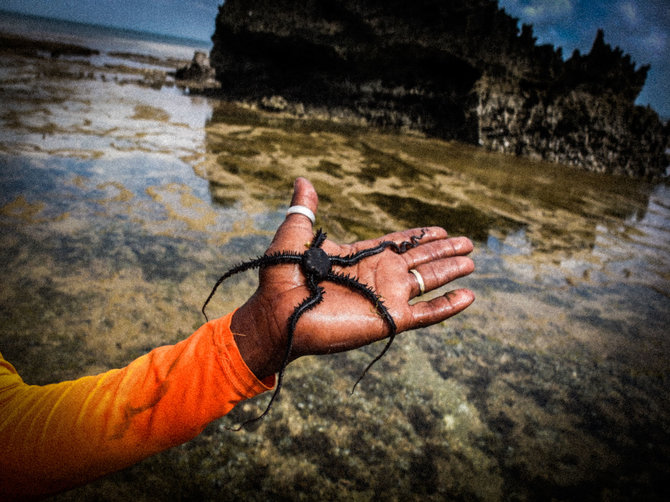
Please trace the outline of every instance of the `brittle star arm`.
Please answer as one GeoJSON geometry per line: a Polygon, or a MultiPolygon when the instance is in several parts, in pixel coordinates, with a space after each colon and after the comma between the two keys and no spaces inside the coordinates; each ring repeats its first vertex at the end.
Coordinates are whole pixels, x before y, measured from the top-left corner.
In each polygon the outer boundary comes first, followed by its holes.
{"type": "Polygon", "coordinates": [[[246,421],[240,425],[238,430],[248,424],[262,419],[267,415],[278,396],[282,386],[285,370],[290,360],[295,330],[298,321],[302,314],[313,308],[320,303],[323,299],[324,288],[318,285],[313,278],[307,277],[307,284],[311,294],[300,303],[288,319],[288,326],[286,350],[277,377],[276,388],[271,398],[262,414],[256,417],[246,421]]]}
{"type": "Polygon", "coordinates": [[[383,241],[374,247],[366,249],[344,256],[330,256],[331,264],[345,267],[354,265],[366,258],[380,253],[389,248],[398,254],[402,254],[412,248],[417,246],[420,239],[424,237],[425,233],[423,229],[421,234],[410,237],[410,241],[405,241],[399,244],[392,241],[383,241]]]}
{"type": "Polygon", "coordinates": [[[298,263],[302,260],[302,255],[289,252],[282,252],[269,255],[264,255],[252,260],[238,264],[232,268],[219,278],[204,303],[201,310],[206,320],[209,320],[205,310],[208,304],[215,294],[219,286],[227,279],[235,274],[250,270],[280,263],[298,263]]]}

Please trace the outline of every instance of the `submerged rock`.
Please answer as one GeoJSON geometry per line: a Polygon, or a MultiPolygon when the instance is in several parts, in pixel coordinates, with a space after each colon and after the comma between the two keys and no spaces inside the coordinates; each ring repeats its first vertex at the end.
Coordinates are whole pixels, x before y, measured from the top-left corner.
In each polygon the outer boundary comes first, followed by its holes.
{"type": "Polygon", "coordinates": [[[417,130],[440,138],[460,140],[494,150],[565,163],[591,170],[651,178],[663,176],[668,165],[668,129],[653,110],[633,105],[647,76],[648,66],[637,67],[619,48],[612,49],[599,31],[590,54],[583,56],[577,52],[565,62],[560,50],[548,45],[537,46],[531,26],[518,27],[518,20],[506,14],[493,0],[440,2],[421,0],[411,3],[400,0],[282,0],[228,0],[219,8],[211,60],[224,96],[254,102],[271,111],[299,110],[305,113],[385,127],[417,130]]]}

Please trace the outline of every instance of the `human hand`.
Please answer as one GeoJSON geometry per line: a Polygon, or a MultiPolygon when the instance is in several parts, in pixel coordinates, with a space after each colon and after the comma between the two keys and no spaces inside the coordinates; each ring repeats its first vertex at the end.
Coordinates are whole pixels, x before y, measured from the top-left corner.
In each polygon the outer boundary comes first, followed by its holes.
{"type": "MultiPolygon", "coordinates": [[[[409,304],[409,300],[420,295],[418,280],[409,270],[416,269],[424,279],[425,291],[431,291],[474,271],[474,263],[465,256],[473,250],[472,242],[464,237],[449,238],[442,228],[431,227],[393,233],[380,238],[342,246],[326,239],[321,248],[329,255],[344,256],[373,247],[384,241],[392,241],[398,244],[425,233],[416,246],[401,254],[389,249],[364,259],[354,266],[343,268],[342,272],[371,287],[382,300],[400,332],[440,322],[462,311],[474,301],[474,294],[466,289],[459,289],[433,299],[409,304]]],[[[280,264],[261,268],[258,290],[233,316],[231,326],[242,357],[257,377],[262,379],[279,371],[283,364],[288,341],[288,320],[298,305],[311,295],[299,264],[280,264]]],[[[318,284],[324,288],[323,301],[300,316],[296,326],[289,359],[293,360],[303,355],[341,352],[372,343],[391,335],[388,324],[369,300],[349,288],[326,280],[318,284]]],[[[314,237],[311,220],[300,214],[290,214],[280,226],[266,254],[285,251],[303,254],[314,237]]],[[[305,178],[297,178],[291,205],[306,206],[316,213],[318,197],[312,185],[305,178]]]]}

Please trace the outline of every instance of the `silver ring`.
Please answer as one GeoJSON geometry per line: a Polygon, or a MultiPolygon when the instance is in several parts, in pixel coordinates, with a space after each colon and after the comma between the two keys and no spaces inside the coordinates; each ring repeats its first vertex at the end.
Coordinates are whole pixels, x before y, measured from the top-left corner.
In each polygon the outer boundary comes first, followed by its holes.
{"type": "Polygon", "coordinates": [[[415,269],[410,269],[409,272],[413,274],[416,278],[419,286],[421,296],[425,293],[425,284],[423,278],[419,272],[415,269]]]}
{"type": "Polygon", "coordinates": [[[308,207],[300,205],[296,205],[288,208],[286,215],[295,214],[300,214],[305,216],[311,221],[314,226],[315,222],[315,216],[313,212],[308,207]]]}

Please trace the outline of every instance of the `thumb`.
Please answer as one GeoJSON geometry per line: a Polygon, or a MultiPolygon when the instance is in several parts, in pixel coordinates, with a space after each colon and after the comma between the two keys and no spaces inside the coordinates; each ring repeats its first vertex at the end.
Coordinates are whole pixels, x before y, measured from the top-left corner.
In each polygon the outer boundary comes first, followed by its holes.
{"type": "MultiPolygon", "coordinates": [[[[312,184],[305,178],[300,177],[295,180],[293,196],[291,202],[291,207],[298,206],[302,206],[307,208],[315,215],[317,210],[318,202],[318,196],[312,184]]],[[[298,213],[287,215],[287,220],[296,216],[303,216],[309,220],[309,217],[298,213]]]]}
{"type": "MultiPolygon", "coordinates": [[[[286,218],[279,228],[272,242],[271,249],[277,245],[280,247],[284,244],[288,244],[292,239],[297,238],[303,239],[306,234],[311,236],[313,231],[313,223],[309,217],[299,212],[296,212],[291,214],[287,214],[286,218]]],[[[312,184],[306,178],[298,177],[294,183],[294,190],[290,206],[301,206],[316,214],[318,203],[318,196],[312,184]]]]}

